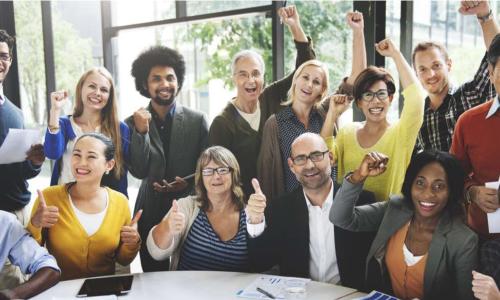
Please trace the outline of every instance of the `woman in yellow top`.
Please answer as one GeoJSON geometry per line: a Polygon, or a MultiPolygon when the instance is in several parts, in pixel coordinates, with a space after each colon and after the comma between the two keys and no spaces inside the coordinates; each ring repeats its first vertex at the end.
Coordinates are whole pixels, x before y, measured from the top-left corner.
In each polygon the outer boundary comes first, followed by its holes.
{"type": "Polygon", "coordinates": [[[349,102],[345,96],[331,97],[329,110],[321,134],[325,139],[329,148],[334,154],[338,168],[337,180],[339,184],[348,171],[354,170],[366,154],[373,151],[381,152],[390,157],[391,161],[387,167],[386,172],[380,176],[368,178],[364,186],[365,189],[374,193],[378,202],[388,199],[389,195],[400,193],[406,169],[410,161],[418,133],[423,121],[424,105],[424,94],[420,84],[413,71],[400,52],[393,44],[390,39],[385,39],[374,46],[381,55],[392,58],[397,68],[405,102],[399,121],[392,124],[387,120],[387,114],[395,92],[395,86],[393,78],[385,69],[371,66],[359,74],[354,83],[354,100],[367,119],[363,122],[355,122],[341,128],[334,139],[333,134],[334,125],[341,114],[347,109],[349,102]]]}
{"type": "Polygon", "coordinates": [[[115,261],[126,266],[134,259],[140,247],[140,237],[137,231],[137,222],[142,212],[138,212],[135,218],[131,221],[127,198],[122,194],[106,187],[101,187],[101,181],[104,174],[110,172],[114,166],[114,145],[108,137],[98,133],[88,133],[83,135],[76,141],[71,158],[71,169],[76,181],[68,184],[49,187],[42,192],[38,191],[38,197],[33,208],[31,219],[27,228],[33,236],[40,244],[45,245],[49,251],[56,259],[61,269],[61,278],[65,280],[77,278],[114,274],[115,270],[115,261]]]}

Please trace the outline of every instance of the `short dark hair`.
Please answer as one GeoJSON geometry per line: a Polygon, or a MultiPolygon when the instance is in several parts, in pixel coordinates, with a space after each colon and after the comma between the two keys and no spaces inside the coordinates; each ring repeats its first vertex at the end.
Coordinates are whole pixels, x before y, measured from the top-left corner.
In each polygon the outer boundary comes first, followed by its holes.
{"type": "Polygon", "coordinates": [[[390,96],[395,93],[395,88],[394,79],[386,69],[379,67],[374,66],[370,66],[359,74],[355,80],[353,87],[353,95],[356,102],[357,102],[362,98],[362,94],[368,90],[372,85],[379,81],[383,81],[387,86],[387,90],[390,96]]]}
{"type": "Polygon", "coordinates": [[[488,63],[494,67],[495,67],[497,61],[500,56],[500,34],[497,34],[493,39],[491,43],[487,52],[487,59],[488,63]]]}
{"type": "Polygon", "coordinates": [[[8,45],[9,51],[9,55],[12,56],[13,49],[15,42],[15,38],[9,35],[6,30],[0,29],[0,42],[4,42],[8,45]]]}
{"type": "Polygon", "coordinates": [[[84,138],[88,138],[88,137],[96,139],[102,142],[105,146],[104,154],[106,162],[107,161],[109,161],[114,158],[115,152],[115,147],[112,140],[108,137],[100,133],[94,132],[90,132],[82,135],[76,140],[75,144],[76,146],[76,143],[84,138]]]}
{"type": "Polygon", "coordinates": [[[435,48],[439,50],[443,56],[446,61],[449,60],[449,56],[447,51],[445,47],[441,44],[436,42],[430,41],[424,41],[426,42],[421,42],[417,44],[413,50],[412,55],[412,63],[414,68],[416,68],[415,63],[415,61],[416,53],[420,52],[425,51],[431,48],[435,48]]]}
{"type": "Polygon", "coordinates": [[[439,163],[443,168],[447,176],[447,184],[449,191],[449,197],[446,205],[445,210],[449,212],[454,216],[459,216],[463,218],[464,213],[461,200],[464,186],[464,182],[466,175],[458,160],[452,155],[446,152],[435,150],[427,150],[417,154],[411,161],[407,169],[402,187],[402,193],[407,201],[413,206],[411,191],[413,183],[419,172],[427,165],[434,162],[439,163]]]}
{"type": "Polygon", "coordinates": [[[166,66],[174,68],[178,83],[178,90],[180,91],[184,82],[185,72],[185,62],[183,56],[175,50],[164,46],[153,46],[140,54],[133,63],[131,73],[135,80],[136,90],[140,92],[140,94],[148,98],[150,97],[148,90],[145,88],[150,71],[155,66],[166,66]]]}

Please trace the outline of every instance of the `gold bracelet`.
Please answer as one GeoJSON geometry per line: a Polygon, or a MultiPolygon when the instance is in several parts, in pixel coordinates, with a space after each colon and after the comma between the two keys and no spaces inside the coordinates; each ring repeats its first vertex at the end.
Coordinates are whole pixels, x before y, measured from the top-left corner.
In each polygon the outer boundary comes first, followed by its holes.
{"type": "Polygon", "coordinates": [[[48,125],[48,128],[50,132],[54,132],[59,130],[60,128],[61,127],[57,126],[48,125]]]}

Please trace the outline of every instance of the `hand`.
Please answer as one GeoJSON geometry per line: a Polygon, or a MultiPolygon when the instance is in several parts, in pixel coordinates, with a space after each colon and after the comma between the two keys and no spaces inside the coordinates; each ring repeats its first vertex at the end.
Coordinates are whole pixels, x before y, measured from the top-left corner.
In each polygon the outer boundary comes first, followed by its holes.
{"type": "Polygon", "coordinates": [[[45,159],[44,151],[43,146],[42,144],[35,144],[30,147],[30,148],[26,153],[27,157],[25,158],[30,161],[32,165],[41,166],[43,163],[45,159]]]}
{"type": "Polygon", "coordinates": [[[251,224],[258,224],[263,222],[264,218],[264,213],[266,206],[266,198],[261,189],[259,183],[257,179],[253,178],[252,183],[255,193],[251,194],[249,198],[246,210],[250,225],[251,224]]]}
{"type": "Polygon", "coordinates": [[[348,12],[346,18],[349,26],[353,31],[357,30],[361,30],[361,32],[364,28],[364,22],[363,15],[361,12],[355,11],[353,12],[348,12]]]}
{"type": "Polygon", "coordinates": [[[184,190],[188,185],[187,181],[186,181],[180,177],[176,176],[174,181],[170,183],[169,184],[166,180],[162,180],[162,183],[155,182],[153,183],[153,187],[155,191],[164,193],[169,192],[178,192],[184,190]]]}
{"type": "Polygon", "coordinates": [[[349,108],[351,103],[353,99],[350,96],[341,94],[336,94],[329,96],[329,111],[331,110],[332,113],[338,117],[342,114],[349,108]]]}
{"type": "Polygon", "coordinates": [[[149,129],[149,125],[151,118],[151,113],[144,108],[140,108],[140,109],[135,112],[134,111],[133,117],[135,128],[139,133],[144,134],[148,133],[149,129]]]}
{"type": "Polygon", "coordinates": [[[50,96],[51,98],[51,111],[60,112],[68,100],[68,92],[63,90],[60,91],[52,92],[50,96]]]}
{"type": "Polygon", "coordinates": [[[486,275],[472,270],[473,277],[472,286],[472,290],[474,293],[474,297],[480,300],[496,300],[500,299],[500,293],[496,284],[492,277],[486,275]]]}
{"type": "Polygon", "coordinates": [[[471,186],[467,192],[469,193],[471,201],[475,203],[482,210],[487,213],[495,212],[499,207],[500,209],[499,201],[497,193],[497,190],[489,188],[482,186],[471,186]]]}
{"type": "Polygon", "coordinates": [[[280,18],[281,22],[286,24],[287,26],[291,28],[296,27],[300,25],[300,21],[298,12],[295,6],[291,5],[292,6],[283,7],[278,10],[278,15],[280,18]]]}
{"type": "Polygon", "coordinates": [[[120,240],[123,244],[133,246],[139,244],[141,240],[140,236],[137,230],[138,225],[137,224],[142,215],[143,210],[139,210],[131,221],[129,225],[123,226],[122,227],[120,233],[120,240]]]}
{"type": "Polygon", "coordinates": [[[459,9],[459,12],[463,15],[475,15],[478,17],[483,17],[489,14],[490,9],[489,2],[487,1],[461,1],[461,5],[459,9]]]}
{"type": "Polygon", "coordinates": [[[58,207],[54,206],[47,206],[43,193],[39,190],[37,190],[38,196],[39,204],[35,213],[31,219],[31,223],[34,227],[39,228],[49,228],[56,224],[58,220],[59,216],[58,207]]]}
{"type": "Polygon", "coordinates": [[[386,169],[389,158],[385,155],[381,153],[377,152],[370,152],[365,155],[362,161],[360,166],[353,173],[350,178],[352,183],[358,183],[364,180],[370,176],[377,176],[383,173],[386,169]]]}
{"type": "Polygon", "coordinates": [[[166,218],[161,222],[166,222],[167,228],[168,228],[167,232],[172,235],[176,235],[181,233],[183,230],[185,226],[185,215],[181,212],[179,210],[177,200],[173,200],[171,209],[168,211],[166,218]]]}
{"type": "Polygon", "coordinates": [[[395,46],[390,38],[387,38],[375,44],[375,48],[378,53],[383,56],[393,58],[399,51],[395,46]]]}

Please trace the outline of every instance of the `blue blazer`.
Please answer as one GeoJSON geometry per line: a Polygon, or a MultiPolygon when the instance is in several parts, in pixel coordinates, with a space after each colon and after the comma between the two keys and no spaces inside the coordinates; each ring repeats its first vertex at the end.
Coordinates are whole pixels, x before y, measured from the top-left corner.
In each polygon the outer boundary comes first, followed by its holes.
{"type": "MultiPolygon", "coordinates": [[[[51,185],[57,185],[61,170],[61,163],[64,152],[65,152],[68,141],[76,138],[76,134],[74,132],[70,121],[69,116],[59,117],[59,130],[57,134],[52,134],[47,130],[45,135],[44,150],[46,157],[53,160],[56,160],[51,177],[51,185]]],[[[130,156],[129,154],[130,134],[128,126],[124,123],[120,122],[121,141],[122,151],[122,156],[124,160],[124,172],[118,180],[112,174],[108,175],[104,175],[103,180],[109,187],[124,194],[128,197],[127,189],[128,185],[127,180],[127,175],[128,171],[126,166],[130,156]]]]}

